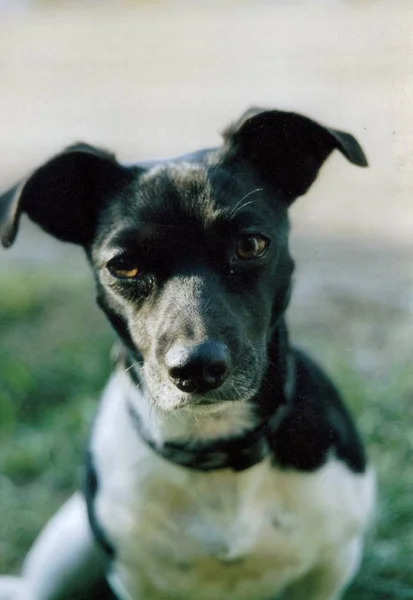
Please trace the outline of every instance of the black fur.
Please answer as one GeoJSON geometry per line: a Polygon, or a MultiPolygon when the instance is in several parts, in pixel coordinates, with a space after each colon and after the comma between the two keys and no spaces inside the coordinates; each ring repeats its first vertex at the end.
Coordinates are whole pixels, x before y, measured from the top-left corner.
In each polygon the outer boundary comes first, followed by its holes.
{"type": "Polygon", "coordinates": [[[94,502],[98,492],[99,487],[99,483],[96,471],[93,462],[93,458],[89,450],[86,454],[85,467],[85,473],[84,492],[90,526],[94,535],[96,540],[107,556],[108,558],[113,559],[115,555],[115,549],[107,537],[96,517],[95,512],[94,502]]]}
{"type": "Polygon", "coordinates": [[[296,369],[295,390],[290,409],[271,438],[270,445],[274,462],[286,468],[292,468],[304,471],[312,471],[323,465],[329,452],[333,451],[338,458],[344,461],[351,470],[360,473],[365,471],[366,461],[363,445],[336,388],[319,367],[306,355],[298,350],[294,350],[296,369]]]}

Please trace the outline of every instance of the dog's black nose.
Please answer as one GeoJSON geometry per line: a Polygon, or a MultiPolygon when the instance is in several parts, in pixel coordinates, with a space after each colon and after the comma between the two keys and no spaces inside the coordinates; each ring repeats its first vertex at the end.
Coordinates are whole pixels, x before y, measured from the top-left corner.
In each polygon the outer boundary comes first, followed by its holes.
{"type": "Polygon", "coordinates": [[[222,343],[208,341],[195,346],[174,346],[166,353],[165,362],[169,376],[172,382],[182,391],[190,393],[204,393],[221,385],[225,379],[228,373],[230,364],[230,358],[229,351],[226,345],[222,343]]]}

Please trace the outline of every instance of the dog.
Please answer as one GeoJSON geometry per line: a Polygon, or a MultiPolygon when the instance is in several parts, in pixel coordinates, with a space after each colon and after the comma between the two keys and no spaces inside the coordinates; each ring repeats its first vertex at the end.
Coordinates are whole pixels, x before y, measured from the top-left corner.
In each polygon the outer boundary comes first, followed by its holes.
{"type": "Polygon", "coordinates": [[[374,477],[353,421],[332,382],[308,356],[290,345],[285,316],[291,293],[294,264],[288,249],[290,204],[309,189],[326,159],[335,149],[356,166],[367,167],[366,157],[354,136],[321,125],[301,115],[274,110],[250,109],[224,132],[223,145],[173,159],[122,166],[112,154],[85,144],[70,146],[0,198],[0,235],[5,248],[12,244],[17,234],[20,214],[25,213],[46,232],[63,241],[83,246],[95,277],[98,301],[120,339],[116,368],[103,395],[89,440],[84,491],[73,496],[43,531],[26,559],[21,578],[3,578],[3,597],[31,600],[116,598],[122,600],[267,600],[281,597],[290,600],[339,600],[356,572],[362,555],[363,537],[374,503],[374,477]]]}

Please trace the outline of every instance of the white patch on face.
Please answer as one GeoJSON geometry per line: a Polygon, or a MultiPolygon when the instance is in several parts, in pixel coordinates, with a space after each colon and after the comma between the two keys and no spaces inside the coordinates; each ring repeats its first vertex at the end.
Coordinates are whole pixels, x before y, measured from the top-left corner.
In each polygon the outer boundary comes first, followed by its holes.
{"type": "MultiPolygon", "coordinates": [[[[95,426],[91,447],[99,481],[99,488],[95,505],[97,517],[116,549],[116,556],[110,576],[113,587],[122,599],[144,598],[148,600],[177,597],[192,600],[247,600],[271,597],[303,578],[317,573],[314,598],[328,600],[339,597],[339,590],[348,582],[357,566],[363,535],[374,501],[374,478],[370,470],[365,474],[355,474],[333,456],[323,467],[311,473],[273,468],[269,459],[241,472],[222,470],[205,473],[188,470],[166,461],[149,449],[133,429],[127,409],[124,389],[117,374],[108,387],[95,426]],[[335,584],[327,589],[326,581],[335,584]]],[[[189,418],[189,430],[196,425],[189,418]]],[[[225,411],[214,416],[225,416],[225,411]]]]}

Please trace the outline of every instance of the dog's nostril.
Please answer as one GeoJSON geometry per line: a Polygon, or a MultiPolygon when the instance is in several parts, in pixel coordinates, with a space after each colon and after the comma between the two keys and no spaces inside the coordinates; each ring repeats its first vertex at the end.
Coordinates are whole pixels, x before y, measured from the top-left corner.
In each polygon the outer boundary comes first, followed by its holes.
{"type": "Polygon", "coordinates": [[[225,344],[217,342],[205,342],[196,346],[174,346],[167,353],[165,359],[165,363],[168,370],[169,377],[178,388],[186,392],[192,392],[203,393],[211,389],[219,387],[223,382],[228,374],[230,363],[229,350],[225,344]]]}
{"type": "Polygon", "coordinates": [[[222,381],[225,374],[229,366],[224,362],[217,362],[205,366],[203,372],[203,376],[205,380],[212,383],[212,384],[216,382],[220,383],[222,381]]]}

